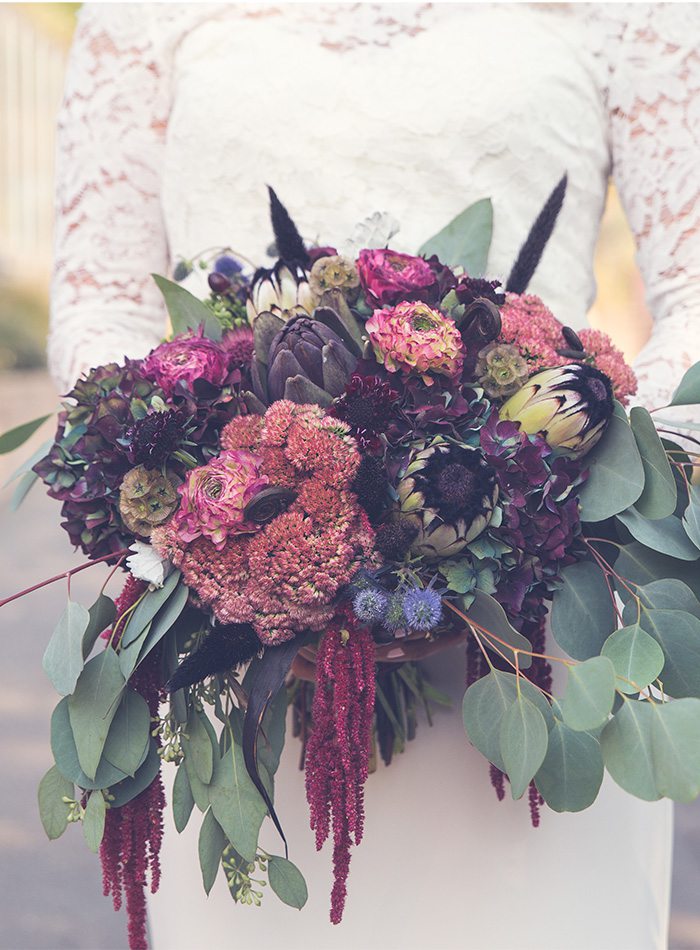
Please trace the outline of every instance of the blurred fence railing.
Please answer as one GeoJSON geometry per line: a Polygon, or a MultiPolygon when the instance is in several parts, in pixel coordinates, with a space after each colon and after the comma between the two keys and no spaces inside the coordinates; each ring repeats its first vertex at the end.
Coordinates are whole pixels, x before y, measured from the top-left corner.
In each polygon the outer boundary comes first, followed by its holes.
{"type": "Polygon", "coordinates": [[[56,114],[61,99],[67,53],[66,44],[47,34],[19,8],[0,3],[0,274],[22,279],[41,274],[43,280],[48,275],[52,251],[54,150],[56,114]]]}

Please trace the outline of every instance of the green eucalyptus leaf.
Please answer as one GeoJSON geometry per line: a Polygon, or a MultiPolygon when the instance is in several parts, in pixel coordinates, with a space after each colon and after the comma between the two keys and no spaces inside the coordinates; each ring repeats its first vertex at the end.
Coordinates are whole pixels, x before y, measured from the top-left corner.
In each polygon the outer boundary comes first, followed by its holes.
{"type": "Polygon", "coordinates": [[[83,667],[82,640],[90,619],[88,611],[81,605],[73,601],[69,600],[54,631],[44,654],[42,663],[44,671],[59,694],[67,695],[73,692],[83,667]]]}
{"type": "MultiPolygon", "coordinates": [[[[248,862],[252,862],[256,854],[259,830],[267,811],[264,801],[253,784],[246,769],[240,744],[232,744],[216,764],[209,790],[209,796],[212,810],[228,839],[238,853],[248,862]]],[[[265,768],[261,765],[260,771],[263,778],[267,774],[265,768]]]]}
{"type": "Polygon", "coordinates": [[[211,782],[213,772],[214,752],[208,731],[204,723],[205,715],[193,708],[190,713],[182,740],[182,746],[185,758],[190,760],[199,779],[205,786],[211,782]]]}
{"type": "Polygon", "coordinates": [[[29,458],[24,460],[11,474],[2,485],[3,488],[8,487],[11,483],[30,471],[36,463],[46,457],[53,445],[53,439],[49,439],[40,446],[29,458]]]}
{"type": "Polygon", "coordinates": [[[106,810],[106,803],[101,790],[95,790],[89,796],[82,821],[84,838],[89,849],[94,853],[98,853],[104,833],[106,810]]]}
{"type": "Polygon", "coordinates": [[[176,775],[173,786],[172,801],[172,807],[174,822],[176,828],[179,834],[184,830],[187,825],[194,806],[194,800],[191,788],[187,774],[186,768],[181,765],[177,767],[176,775]]]}
{"type": "Polygon", "coordinates": [[[602,655],[611,661],[618,679],[616,686],[621,692],[633,694],[652,683],[661,673],[665,660],[661,647],[639,624],[635,623],[616,630],[606,641],[602,649],[602,655]]]}
{"type": "Polygon", "coordinates": [[[174,334],[180,334],[190,330],[195,330],[203,324],[205,337],[217,341],[221,339],[222,333],[221,325],[212,312],[205,304],[183,287],[159,275],[153,274],[153,278],[163,296],[169,315],[174,334]]]}
{"type": "Polygon", "coordinates": [[[615,563],[615,569],[619,575],[637,585],[646,586],[657,580],[671,578],[681,581],[691,589],[696,597],[700,597],[700,570],[695,562],[682,561],[659,553],[635,541],[622,547],[615,563]]]}
{"type": "Polygon", "coordinates": [[[64,697],[58,704],[51,717],[51,748],[57,767],[63,775],[75,785],[87,790],[108,788],[129,777],[104,759],[101,759],[94,779],[90,778],[81,770],[70,720],[68,705],[68,697],[64,697]]]}
{"type": "Polygon", "coordinates": [[[198,851],[204,889],[208,896],[216,878],[221,862],[221,858],[227,842],[224,832],[214,816],[210,808],[205,815],[200,830],[198,845],[198,851]]]}
{"type": "MultiPolygon", "coordinates": [[[[463,702],[463,719],[468,736],[473,745],[490,761],[504,772],[506,768],[501,755],[500,738],[500,730],[503,716],[516,700],[518,695],[515,675],[493,669],[489,674],[479,679],[466,690],[463,702]]],[[[521,676],[520,685],[521,693],[540,710],[548,727],[554,726],[554,719],[550,705],[540,691],[521,676]]]]}
{"type": "Polygon", "coordinates": [[[700,362],[697,362],[687,370],[674,394],[669,406],[695,405],[700,403],[700,362]]]}
{"type": "Polygon", "coordinates": [[[588,808],[596,799],[603,779],[604,769],[602,756],[598,740],[588,732],[575,731],[562,722],[556,721],[550,732],[546,756],[535,778],[538,789],[548,806],[557,812],[577,812],[588,808]]]}
{"type": "Polygon", "coordinates": [[[139,665],[158,644],[173,626],[181,615],[187,603],[189,595],[189,589],[184,583],[180,583],[152,621],[147,634],[142,643],[138,658],[139,665]]]}
{"type": "Polygon", "coordinates": [[[657,789],[659,793],[676,801],[692,802],[700,793],[700,699],[687,698],[668,703],[655,705],[652,727],[652,745],[657,789]]]}
{"type": "Polygon", "coordinates": [[[49,839],[54,840],[60,837],[66,829],[68,822],[69,806],[63,799],[74,799],[75,792],[73,782],[66,778],[54,764],[48,771],[41,780],[38,790],[38,799],[40,818],[45,831],[49,839]]]}
{"type": "Polygon", "coordinates": [[[493,207],[490,199],[481,199],[467,208],[437,234],[421,246],[418,253],[426,258],[436,254],[441,262],[453,267],[460,266],[471,276],[481,276],[485,272],[493,231],[493,207]]]}
{"type": "Polygon", "coordinates": [[[110,794],[113,798],[110,803],[111,807],[120,807],[133,799],[150,785],[156,777],[160,769],[161,761],[155,741],[151,740],[147,748],[147,753],[144,760],[133,777],[128,777],[110,786],[110,794]]]}
{"type": "Polygon", "coordinates": [[[177,588],[180,578],[180,571],[174,570],[166,578],[162,588],[147,591],[133,612],[121,637],[120,642],[121,648],[125,648],[140,636],[145,628],[152,622],[156,615],[177,588]]]}
{"type": "Polygon", "coordinates": [[[602,656],[596,656],[576,665],[569,666],[565,693],[560,700],[560,707],[566,725],[577,731],[587,731],[598,728],[606,722],[611,712],[615,693],[615,669],[609,658],[602,656]]]}
{"type": "Polygon", "coordinates": [[[138,636],[129,642],[126,646],[120,645],[118,656],[121,670],[124,678],[128,681],[137,665],[139,660],[140,655],[150,631],[152,623],[148,623],[138,636]]]}
{"type": "Polygon", "coordinates": [[[89,621],[82,639],[82,653],[84,661],[88,658],[100,634],[112,625],[116,614],[116,608],[113,600],[104,594],[100,594],[97,600],[89,609],[89,621]]]}
{"type": "Polygon", "coordinates": [[[271,855],[268,862],[268,873],[270,886],[276,895],[287,905],[300,910],[306,904],[308,896],[307,886],[303,876],[296,866],[289,860],[279,856],[271,855]]]}
{"type": "Polygon", "coordinates": [[[102,754],[106,760],[128,775],[133,776],[145,760],[150,740],[151,718],[149,708],[143,697],[131,689],[125,690],[109,730],[102,754]]]}
{"type": "Polygon", "coordinates": [[[26,423],[20,425],[0,435],[0,455],[10,453],[25,443],[44,422],[50,418],[52,414],[47,414],[26,423]]]}
{"type": "Polygon", "coordinates": [[[629,424],[617,415],[613,415],[605,433],[600,441],[586,457],[589,468],[589,477],[580,490],[581,520],[585,522],[599,522],[613,516],[635,504],[642,494],[645,482],[645,475],[639,450],[629,424]]]}
{"type": "Polygon", "coordinates": [[[664,417],[655,416],[655,420],[656,424],[675,429],[682,430],[700,431],[700,423],[692,420],[681,420],[664,417]]]}
{"type": "Polygon", "coordinates": [[[10,511],[14,513],[18,510],[22,503],[33,486],[38,480],[36,473],[32,471],[28,471],[21,475],[17,484],[13,492],[9,506],[10,511]]]}
{"type": "MultiPolygon", "coordinates": [[[[640,600],[642,606],[651,609],[673,609],[682,610],[700,618],[700,602],[687,584],[673,578],[664,578],[636,588],[636,593],[640,600]]],[[[637,604],[626,589],[622,587],[621,594],[623,600],[627,599],[623,611],[623,621],[627,626],[636,622],[638,617],[637,604]]]]}
{"type": "Polygon", "coordinates": [[[564,568],[561,573],[562,587],[554,593],[550,627],[557,642],[573,659],[584,660],[599,654],[604,642],[615,628],[617,620],[614,605],[602,569],[593,561],[580,561],[564,568]]]}
{"type": "Polygon", "coordinates": [[[605,766],[615,782],[628,792],[646,801],[658,800],[662,795],[657,791],[652,744],[652,730],[655,713],[650,702],[627,700],[604,728],[601,737],[601,747],[605,766]]]}
{"type": "Polygon", "coordinates": [[[118,707],[118,699],[124,688],[125,682],[121,672],[118,658],[113,649],[109,648],[88,661],[78,679],[74,693],[68,697],[68,708],[80,766],[89,778],[95,778],[110,727],[118,707]]]}
{"type": "Polygon", "coordinates": [[[673,697],[700,697],[700,619],[681,610],[656,609],[643,611],[640,622],[642,627],[653,637],[663,650],[665,661],[660,677],[665,693],[673,697]]]}
{"type": "MultiPolygon", "coordinates": [[[[466,616],[485,630],[497,636],[518,651],[528,651],[518,653],[518,664],[521,669],[527,669],[531,665],[532,659],[529,654],[532,650],[532,646],[529,640],[515,630],[509,623],[503,607],[491,596],[480,590],[474,590],[472,604],[466,612],[466,616]]],[[[501,642],[491,641],[489,636],[480,634],[485,646],[502,652],[513,661],[515,654],[511,651],[501,642]]]]}
{"type": "Polygon", "coordinates": [[[667,517],[655,520],[648,520],[637,512],[633,507],[617,515],[618,520],[622,522],[636,540],[655,551],[681,560],[692,561],[700,558],[700,551],[689,538],[680,519],[671,515],[667,517]]]}
{"type": "Polygon", "coordinates": [[[641,456],[645,479],[643,491],[635,504],[637,511],[647,519],[664,518],[674,513],[677,495],[675,479],[667,456],[649,412],[642,407],[635,406],[630,411],[630,424],[641,456]]]}
{"type": "Polygon", "coordinates": [[[548,733],[547,726],[540,710],[521,693],[505,712],[501,724],[499,734],[501,754],[510,783],[513,799],[520,799],[542,764],[546,754],[548,742],[548,733]]]}
{"type": "Polygon", "coordinates": [[[698,550],[698,556],[700,556],[700,488],[696,485],[691,485],[689,495],[689,503],[683,515],[682,521],[683,527],[688,537],[698,550]]]}

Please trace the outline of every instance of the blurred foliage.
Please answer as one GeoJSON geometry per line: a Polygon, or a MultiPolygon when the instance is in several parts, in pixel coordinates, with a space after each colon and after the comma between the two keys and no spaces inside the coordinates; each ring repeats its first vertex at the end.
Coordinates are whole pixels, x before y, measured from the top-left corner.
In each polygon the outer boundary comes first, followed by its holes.
{"type": "Polygon", "coordinates": [[[20,286],[9,283],[0,283],[0,371],[33,369],[45,365],[45,344],[48,325],[48,294],[44,286],[39,289],[20,286]]]}
{"type": "Polygon", "coordinates": [[[69,3],[57,2],[55,3],[20,3],[12,4],[13,8],[34,22],[35,26],[55,39],[69,44],[74,30],[76,14],[82,4],[78,3],[69,3]]]}

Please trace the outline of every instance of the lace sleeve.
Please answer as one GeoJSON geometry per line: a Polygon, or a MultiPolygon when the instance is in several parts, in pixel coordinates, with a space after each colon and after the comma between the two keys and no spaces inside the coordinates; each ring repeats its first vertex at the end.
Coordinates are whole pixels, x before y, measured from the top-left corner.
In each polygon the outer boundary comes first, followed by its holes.
{"type": "Polygon", "coordinates": [[[607,49],[609,68],[608,102],[614,178],[637,244],[639,266],[646,285],[648,305],[654,320],[651,338],[638,357],[635,368],[640,382],[637,401],[651,408],[666,405],[685,370],[700,357],[700,123],[700,8],[692,4],[611,5],[607,49]]]}
{"type": "Polygon", "coordinates": [[[64,100],[59,114],[58,133],[55,252],[48,351],[50,373],[63,392],[86,369],[107,361],[145,355],[163,333],[166,318],[150,272],[165,272],[168,257],[159,198],[159,167],[162,156],[168,108],[165,66],[150,37],[151,29],[148,6],[87,5],[81,12],[68,69],[64,100]]]}

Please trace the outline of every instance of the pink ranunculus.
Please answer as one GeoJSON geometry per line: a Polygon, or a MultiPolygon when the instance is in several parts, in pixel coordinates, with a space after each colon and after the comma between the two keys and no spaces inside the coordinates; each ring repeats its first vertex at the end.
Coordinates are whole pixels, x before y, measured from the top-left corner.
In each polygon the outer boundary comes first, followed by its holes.
{"type": "Polygon", "coordinates": [[[455,379],[461,374],[465,355],[465,348],[458,329],[452,319],[421,302],[404,302],[395,307],[376,311],[365,325],[377,359],[390,372],[420,375],[426,385],[432,385],[436,374],[455,379]]]}
{"type": "Polygon", "coordinates": [[[396,252],[389,249],[363,249],[360,253],[356,264],[362,285],[369,303],[381,307],[391,306],[403,301],[425,299],[425,294],[436,284],[436,274],[428,263],[422,258],[396,252]]]}
{"type": "Polygon", "coordinates": [[[201,536],[208,537],[218,549],[222,548],[228,536],[255,531],[257,526],[246,521],[244,511],[247,504],[270,480],[259,471],[263,460],[257,454],[244,450],[236,450],[223,453],[203,466],[193,469],[188,473],[186,482],[178,489],[181,496],[180,506],[173,517],[172,524],[180,539],[187,544],[201,536]]]}
{"type": "Polygon", "coordinates": [[[169,395],[173,392],[178,382],[183,381],[190,390],[194,381],[198,379],[203,379],[216,386],[221,386],[227,377],[229,369],[229,355],[219,344],[204,337],[202,330],[196,332],[190,331],[179,335],[170,341],[160,344],[145,358],[143,366],[145,374],[152,379],[169,395]]]}

